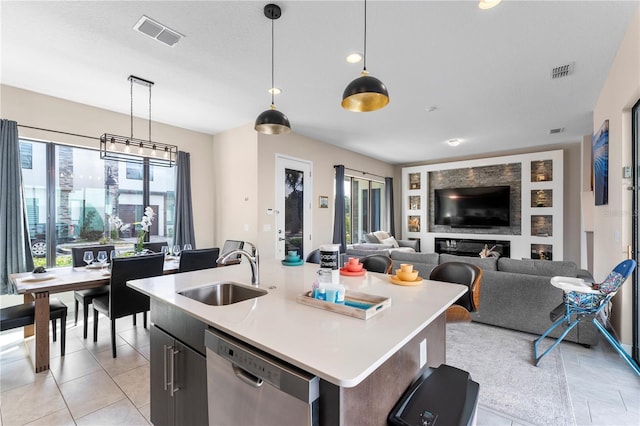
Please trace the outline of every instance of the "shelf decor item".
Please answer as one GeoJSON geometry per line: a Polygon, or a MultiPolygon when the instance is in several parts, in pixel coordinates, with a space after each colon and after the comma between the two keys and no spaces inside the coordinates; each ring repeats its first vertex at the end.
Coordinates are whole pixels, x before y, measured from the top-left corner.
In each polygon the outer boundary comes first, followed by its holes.
{"type": "Polygon", "coordinates": [[[408,231],[411,232],[420,232],[420,216],[409,216],[407,226],[408,224],[408,231]]]}
{"type": "Polygon", "coordinates": [[[421,184],[420,173],[409,173],[409,189],[413,190],[417,190],[421,189],[421,184]]]}
{"type": "Polygon", "coordinates": [[[409,196],[409,209],[412,210],[420,210],[421,208],[421,197],[419,196],[409,196]]]}

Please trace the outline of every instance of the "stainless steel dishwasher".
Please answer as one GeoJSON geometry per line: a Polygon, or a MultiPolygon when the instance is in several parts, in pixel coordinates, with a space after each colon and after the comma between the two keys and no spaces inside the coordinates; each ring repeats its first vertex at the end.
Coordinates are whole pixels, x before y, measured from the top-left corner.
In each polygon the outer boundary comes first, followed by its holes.
{"type": "Polygon", "coordinates": [[[230,426],[245,425],[277,426],[292,425],[319,425],[319,378],[281,361],[217,330],[209,328],[205,333],[209,421],[209,425],[230,426]]]}

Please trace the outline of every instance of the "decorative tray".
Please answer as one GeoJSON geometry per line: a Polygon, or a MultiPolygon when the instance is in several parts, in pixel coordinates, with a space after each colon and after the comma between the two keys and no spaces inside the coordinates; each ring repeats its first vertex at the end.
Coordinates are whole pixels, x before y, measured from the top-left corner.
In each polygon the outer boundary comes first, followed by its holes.
{"type": "Polygon", "coordinates": [[[387,308],[391,305],[391,299],[385,297],[377,296],[359,292],[347,291],[345,294],[345,304],[328,302],[313,298],[311,290],[297,297],[296,300],[300,303],[333,312],[361,319],[368,319],[387,308]]]}

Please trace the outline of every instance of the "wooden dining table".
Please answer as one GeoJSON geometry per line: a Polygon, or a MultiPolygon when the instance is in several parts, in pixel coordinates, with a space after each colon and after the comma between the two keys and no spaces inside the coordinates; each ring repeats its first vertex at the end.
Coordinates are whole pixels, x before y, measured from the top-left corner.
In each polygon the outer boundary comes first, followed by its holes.
{"type": "MultiPolygon", "coordinates": [[[[18,293],[22,294],[25,302],[35,301],[35,312],[34,327],[25,327],[25,337],[30,337],[35,332],[35,372],[39,373],[49,369],[50,350],[49,345],[49,304],[50,294],[93,288],[110,284],[110,277],[109,268],[65,267],[49,268],[46,273],[41,275],[29,272],[23,273],[10,274],[9,279],[15,286],[18,293]]],[[[177,273],[179,265],[178,261],[174,259],[167,259],[164,263],[164,274],[177,273]]]]}

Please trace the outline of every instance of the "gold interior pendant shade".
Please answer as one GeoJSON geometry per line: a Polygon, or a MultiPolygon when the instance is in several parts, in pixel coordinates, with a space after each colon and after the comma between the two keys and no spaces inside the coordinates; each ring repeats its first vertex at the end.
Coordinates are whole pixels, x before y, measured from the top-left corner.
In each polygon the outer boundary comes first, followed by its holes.
{"type": "Polygon", "coordinates": [[[342,107],[350,111],[359,112],[369,112],[385,107],[389,102],[389,98],[386,86],[378,79],[369,75],[367,71],[363,70],[360,77],[352,81],[346,88],[343,94],[342,107]]]}
{"type": "Polygon", "coordinates": [[[254,128],[260,133],[272,135],[276,135],[289,133],[291,129],[290,123],[285,114],[277,110],[274,101],[274,20],[278,19],[281,15],[281,8],[277,5],[273,4],[269,4],[264,7],[264,13],[267,18],[271,20],[272,31],[271,32],[272,48],[271,57],[272,61],[271,78],[271,104],[269,109],[263,112],[257,117],[254,128]]]}
{"type": "Polygon", "coordinates": [[[343,95],[343,99],[341,104],[344,109],[355,112],[368,112],[377,110],[386,106],[389,102],[389,95],[386,86],[377,78],[370,76],[366,68],[366,26],[367,22],[366,17],[366,0],[364,2],[364,40],[363,69],[361,76],[352,81],[345,89],[343,95]]]}
{"type": "Polygon", "coordinates": [[[289,133],[291,130],[289,121],[285,114],[277,110],[274,104],[271,104],[271,108],[263,112],[257,117],[255,124],[255,130],[264,134],[276,135],[289,133]]]}

